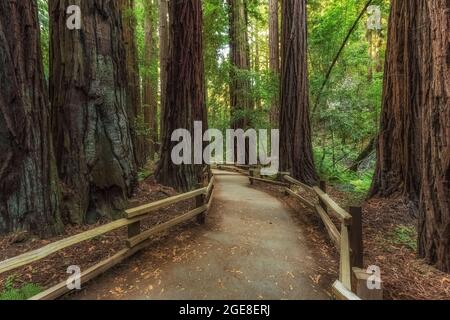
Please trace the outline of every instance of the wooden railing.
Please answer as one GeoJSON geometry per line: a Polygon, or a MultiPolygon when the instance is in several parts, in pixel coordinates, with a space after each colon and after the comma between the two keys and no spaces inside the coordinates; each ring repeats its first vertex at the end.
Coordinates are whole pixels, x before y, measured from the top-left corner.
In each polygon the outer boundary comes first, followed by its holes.
{"type": "MultiPolygon", "coordinates": [[[[210,175],[208,169],[208,185],[199,187],[199,189],[125,211],[127,217],[99,227],[61,240],[50,244],[41,248],[12,258],[4,261],[0,262],[0,274],[22,267],[42,259],[69,247],[105,234],[124,227],[128,227],[128,237],[126,241],[127,248],[121,250],[111,257],[95,265],[84,271],[81,275],[81,283],[85,283],[125,260],[152,243],[151,237],[156,234],[160,233],[196,217],[201,224],[205,223],[206,216],[213,199],[212,195],[214,187],[214,177],[210,175]],[[150,229],[145,231],[141,231],[141,222],[154,212],[160,209],[194,198],[196,199],[196,208],[165,223],[155,226],[150,229]]],[[[55,299],[71,291],[64,281],[33,297],[29,300],[50,300],[55,299]]]]}
{"type": "Polygon", "coordinates": [[[251,185],[256,181],[284,187],[285,194],[299,201],[308,208],[316,212],[322,221],[329,236],[339,253],[340,258],[339,271],[339,279],[333,284],[332,289],[334,297],[341,300],[362,300],[355,292],[365,296],[359,288],[365,288],[360,284],[364,277],[361,277],[363,265],[362,226],[362,222],[361,218],[362,212],[360,207],[351,207],[349,213],[338,205],[326,192],[326,183],[321,181],[320,186],[309,186],[293,178],[286,172],[281,172],[273,179],[258,177],[259,167],[248,167],[248,174],[251,185]],[[293,186],[303,189],[312,199],[308,199],[293,190],[293,186]],[[331,214],[339,223],[339,229],[330,216],[331,214]],[[317,197],[317,201],[311,200],[317,197]]]}

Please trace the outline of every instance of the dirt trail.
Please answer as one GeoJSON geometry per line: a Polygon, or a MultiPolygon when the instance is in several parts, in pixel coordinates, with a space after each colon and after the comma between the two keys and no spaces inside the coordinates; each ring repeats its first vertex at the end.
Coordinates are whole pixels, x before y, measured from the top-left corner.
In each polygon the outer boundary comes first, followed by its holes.
{"type": "Polygon", "coordinates": [[[325,291],[313,282],[315,263],[305,243],[303,232],[292,220],[292,212],[277,199],[264,192],[251,188],[247,178],[240,175],[216,171],[216,190],[206,226],[195,225],[189,230],[174,235],[174,240],[161,245],[158,249],[150,248],[122,265],[87,285],[86,289],[70,297],[76,299],[195,299],[201,300],[208,299],[293,299],[308,300],[329,298],[325,291]]]}

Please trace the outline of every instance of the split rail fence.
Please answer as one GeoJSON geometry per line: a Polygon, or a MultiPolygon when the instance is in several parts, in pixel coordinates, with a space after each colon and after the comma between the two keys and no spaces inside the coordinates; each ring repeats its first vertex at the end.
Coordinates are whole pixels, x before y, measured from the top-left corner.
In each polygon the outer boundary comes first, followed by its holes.
{"type": "MultiPolygon", "coordinates": [[[[80,280],[82,284],[87,282],[100,275],[148,246],[152,243],[151,237],[192,219],[196,217],[198,222],[202,224],[205,223],[207,213],[212,203],[215,177],[211,175],[209,168],[205,168],[203,172],[205,179],[205,185],[196,190],[158,201],[125,211],[125,218],[115,221],[93,229],[61,240],[50,244],[36,250],[0,262],[0,274],[28,265],[47,257],[69,247],[105,234],[124,227],[128,227],[128,236],[125,242],[126,247],[107,259],[97,264],[82,272],[80,280]],[[147,230],[142,231],[141,224],[142,221],[158,210],[191,199],[196,199],[196,208],[177,217],[167,222],[154,226],[147,230]]],[[[54,300],[72,291],[70,290],[65,281],[50,288],[29,299],[31,300],[54,300]]]]}

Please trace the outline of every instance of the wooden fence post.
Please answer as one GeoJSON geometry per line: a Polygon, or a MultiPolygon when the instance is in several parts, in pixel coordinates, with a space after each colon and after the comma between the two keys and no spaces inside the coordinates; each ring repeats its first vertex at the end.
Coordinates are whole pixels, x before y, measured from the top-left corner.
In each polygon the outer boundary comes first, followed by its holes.
{"type": "MultiPolygon", "coordinates": [[[[206,203],[206,196],[204,194],[197,196],[195,199],[196,204],[196,208],[199,208],[205,205],[206,203]]],[[[207,213],[205,210],[204,212],[198,215],[197,218],[197,222],[200,224],[205,224],[206,222],[206,217],[207,213]]],[[[203,183],[202,183],[197,186],[200,188],[204,188],[203,183]]]]}
{"type": "Polygon", "coordinates": [[[140,234],[141,228],[141,222],[139,221],[129,225],[128,228],[128,239],[132,238],[140,234]]]}
{"type": "Polygon", "coordinates": [[[350,230],[350,244],[352,252],[351,259],[352,267],[364,268],[363,257],[364,252],[363,249],[362,224],[362,207],[350,207],[350,213],[352,216],[352,224],[350,230]]]}

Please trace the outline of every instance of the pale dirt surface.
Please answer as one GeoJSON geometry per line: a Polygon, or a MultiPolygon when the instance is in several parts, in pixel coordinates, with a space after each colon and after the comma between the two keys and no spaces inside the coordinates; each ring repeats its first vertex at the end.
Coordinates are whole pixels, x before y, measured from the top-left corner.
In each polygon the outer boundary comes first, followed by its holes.
{"type": "Polygon", "coordinates": [[[305,241],[304,231],[292,218],[293,212],[279,200],[263,191],[250,188],[248,179],[240,175],[216,171],[216,186],[213,205],[209,213],[206,225],[202,226],[192,222],[188,228],[176,230],[160,241],[155,241],[155,246],[147,249],[106,274],[87,284],[84,290],[68,297],[70,299],[108,299],[159,300],[165,299],[198,300],[246,300],[269,299],[307,300],[330,299],[325,288],[313,281],[317,265],[305,241]]]}

